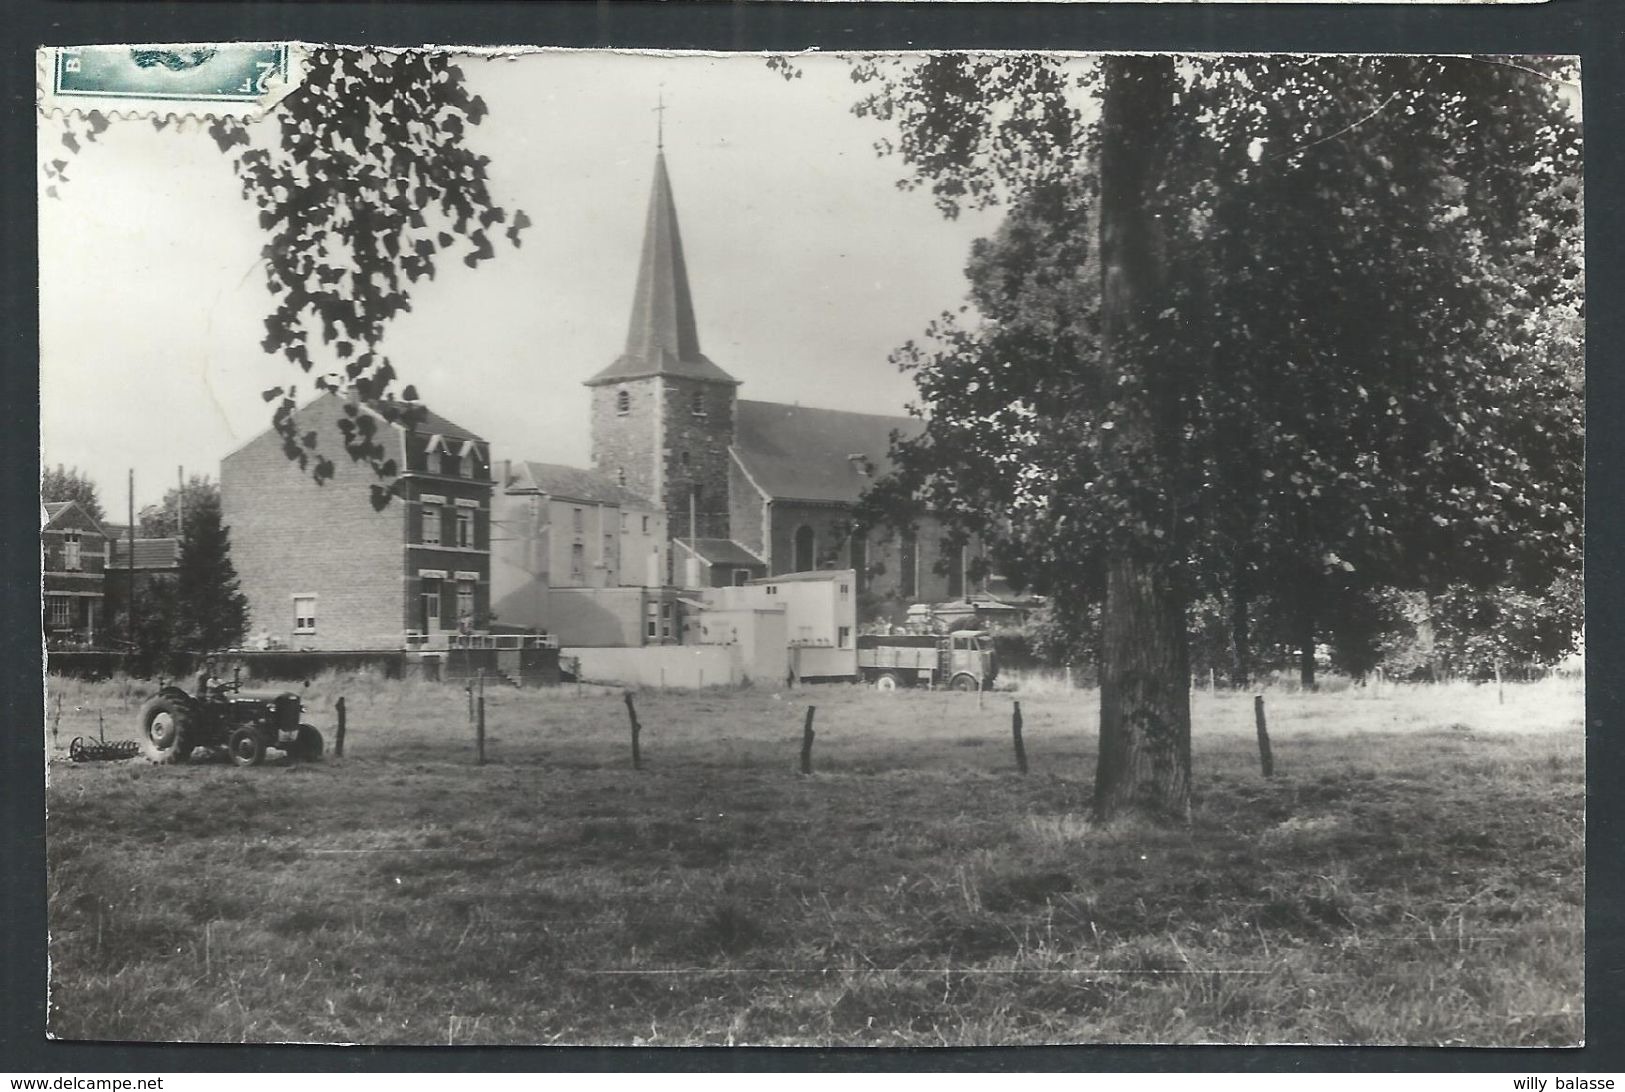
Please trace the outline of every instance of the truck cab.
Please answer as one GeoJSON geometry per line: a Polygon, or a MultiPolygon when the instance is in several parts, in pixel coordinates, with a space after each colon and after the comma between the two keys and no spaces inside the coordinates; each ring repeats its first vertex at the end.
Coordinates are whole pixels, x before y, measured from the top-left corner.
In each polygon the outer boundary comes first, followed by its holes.
{"type": "Polygon", "coordinates": [[[997,664],[991,635],[981,630],[957,630],[948,635],[942,681],[957,689],[990,689],[997,674],[997,664]]]}

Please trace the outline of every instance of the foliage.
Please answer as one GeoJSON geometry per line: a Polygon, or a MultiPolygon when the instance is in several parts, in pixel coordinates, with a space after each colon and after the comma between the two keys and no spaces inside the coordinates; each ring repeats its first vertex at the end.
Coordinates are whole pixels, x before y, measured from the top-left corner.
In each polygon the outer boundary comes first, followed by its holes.
{"type": "Polygon", "coordinates": [[[895,451],[902,473],[873,503],[919,493],[932,508],[995,538],[1002,565],[1064,601],[1097,600],[1106,553],[1153,544],[1173,557],[1190,596],[1278,595],[1276,605],[1338,621],[1352,588],[1475,586],[1538,589],[1577,567],[1582,477],[1579,126],[1560,90],[1572,72],[1558,61],[1495,58],[1345,57],[1180,58],[1175,140],[1162,150],[1152,203],[1167,261],[1154,343],[1132,349],[1174,363],[1181,381],[1168,393],[1147,389],[1133,367],[1105,368],[1101,347],[1094,146],[1084,126],[1089,73],[1052,59],[940,56],[912,65],[886,58],[859,65],[854,78],[881,85],[855,111],[897,124],[907,184],[929,186],[946,213],[1003,200],[1010,209],[998,232],[972,250],[969,306],[945,314],[893,358],[919,385],[927,428],[895,451]],[[1141,409],[1154,415],[1158,434],[1127,458],[1105,459],[1108,441],[1141,409]]]}
{"type": "Polygon", "coordinates": [[[54,467],[43,468],[41,482],[41,502],[75,501],[99,523],[105,522],[106,516],[102,508],[95,483],[76,467],[68,468],[60,464],[54,467]]]}
{"type": "MultiPolygon", "coordinates": [[[[433,277],[448,254],[472,268],[495,255],[494,235],[499,229],[515,247],[530,222],[522,210],[510,213],[495,202],[488,186],[487,159],[468,148],[466,137],[488,112],[485,102],[465,88],[463,74],[448,52],[319,47],[309,53],[303,79],[265,120],[211,119],[207,129],[241,182],[243,196],[259,209],[259,226],[270,236],[262,251],[267,289],[274,301],[261,347],[312,374],[317,391],[349,386],[372,415],[351,404],[339,426],[345,454],[369,466],[378,480],[369,485],[373,506],[385,507],[398,487],[399,468],[378,436],[379,421],[411,423],[422,416],[411,385],[395,392],[397,373],[382,345],[390,320],[411,309],[414,284],[433,277]]],[[[335,470],[315,431],[300,432],[293,417],[299,388],[291,383],[264,391],[285,455],[322,484],[335,470]]],[[[81,121],[67,120],[62,145],[70,154],[95,141],[110,121],[98,112],[81,121]]],[[[47,161],[48,194],[65,180],[66,161],[47,161]]],[[[151,122],[159,131],[170,126],[171,118],[151,122]]]]}
{"type": "Polygon", "coordinates": [[[190,515],[211,504],[217,509],[219,504],[219,486],[206,475],[192,475],[184,484],[168,490],[159,504],[146,506],[138,512],[138,534],[142,537],[163,538],[179,536],[182,524],[190,515]]]}
{"type": "Polygon", "coordinates": [[[207,652],[239,645],[247,632],[248,606],[230,558],[229,530],[222,525],[218,496],[188,511],[181,546],[176,590],[174,643],[179,648],[207,652]]]}

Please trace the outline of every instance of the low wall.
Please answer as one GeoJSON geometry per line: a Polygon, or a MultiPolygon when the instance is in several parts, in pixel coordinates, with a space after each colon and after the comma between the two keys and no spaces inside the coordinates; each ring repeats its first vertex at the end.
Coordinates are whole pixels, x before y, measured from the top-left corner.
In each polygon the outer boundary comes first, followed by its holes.
{"type": "Polygon", "coordinates": [[[575,647],[563,650],[562,656],[580,661],[579,676],[583,681],[628,686],[683,688],[718,685],[737,685],[745,679],[736,646],[697,645],[693,646],[650,646],[634,648],[607,648],[575,647]]]}
{"type": "MultiPolygon", "coordinates": [[[[389,678],[401,678],[404,654],[398,651],[351,651],[249,650],[219,654],[217,662],[223,675],[228,675],[234,666],[240,665],[246,680],[306,680],[327,671],[377,671],[389,678]]],[[[148,677],[176,678],[196,674],[201,668],[201,656],[194,653],[174,653],[146,661],[124,652],[88,650],[48,652],[48,669],[51,674],[90,679],[103,678],[122,672],[148,677]]]]}

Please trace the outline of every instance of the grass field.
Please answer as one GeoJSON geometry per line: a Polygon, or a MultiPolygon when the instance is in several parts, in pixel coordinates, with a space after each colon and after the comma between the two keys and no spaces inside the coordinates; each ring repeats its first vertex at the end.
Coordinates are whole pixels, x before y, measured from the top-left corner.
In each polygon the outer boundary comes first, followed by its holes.
{"type": "Polygon", "coordinates": [[[67,1038],[395,1043],[839,1044],[896,1046],[1109,1042],[1571,1044],[1583,1039],[1584,743],[1580,685],[1558,680],[1506,689],[1464,686],[1268,696],[1277,776],[1259,776],[1250,696],[1194,695],[1197,802],[1190,829],[1090,829],[1095,693],[881,694],[855,687],[637,694],[645,769],[634,773],[620,692],[489,690],[488,765],[476,768],[466,695],[452,688],[351,677],[320,680],[306,693],[312,719],[332,740],[333,698],[348,698],[347,756],[311,766],[70,764],[73,735],[131,738],[145,684],[52,682],[62,704],[47,771],[52,1034],[67,1038]],[[1021,698],[1031,774],[1015,772],[1009,730],[1011,697],[1021,698]],[[818,705],[813,777],[797,776],[806,703],[818,705]]]}

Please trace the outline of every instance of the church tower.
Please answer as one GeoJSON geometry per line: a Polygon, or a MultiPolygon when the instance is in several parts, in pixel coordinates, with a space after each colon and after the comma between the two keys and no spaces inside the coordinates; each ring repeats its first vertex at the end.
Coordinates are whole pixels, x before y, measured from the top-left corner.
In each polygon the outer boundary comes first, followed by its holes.
{"type": "Polygon", "coordinates": [[[625,351],[615,362],[585,382],[592,392],[591,442],[593,468],[665,507],[672,537],[719,538],[729,538],[728,453],[734,438],[737,382],[701,352],[670,180],[662,149],[655,158],[654,177],[625,351]]]}

